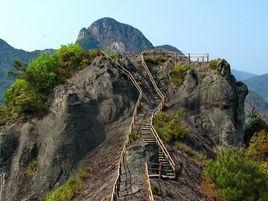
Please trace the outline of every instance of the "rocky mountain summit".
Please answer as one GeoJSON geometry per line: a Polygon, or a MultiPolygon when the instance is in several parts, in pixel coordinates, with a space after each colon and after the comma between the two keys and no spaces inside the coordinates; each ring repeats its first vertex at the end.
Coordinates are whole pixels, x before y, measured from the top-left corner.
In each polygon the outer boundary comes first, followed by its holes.
{"type": "MultiPolygon", "coordinates": [[[[14,124],[0,135],[0,170],[6,173],[6,185],[4,189],[4,200],[11,201],[19,200],[30,201],[38,201],[43,199],[47,192],[57,188],[61,185],[72,175],[84,167],[90,172],[85,177],[86,185],[75,195],[74,200],[104,200],[111,195],[117,172],[117,164],[131,120],[131,116],[138,97],[137,90],[125,74],[118,70],[117,65],[103,56],[98,56],[93,63],[70,78],[66,84],[56,87],[52,96],[52,103],[48,114],[44,117],[14,124]],[[34,172],[31,168],[34,162],[34,172]]],[[[208,63],[190,62],[185,78],[180,86],[175,85],[171,79],[170,74],[174,68],[174,55],[162,50],[152,50],[145,53],[146,58],[158,55],[163,58],[159,64],[145,59],[156,83],[164,94],[165,99],[164,112],[173,113],[178,110],[182,111],[185,115],[184,123],[190,131],[186,143],[195,150],[200,151],[209,157],[215,156],[214,148],[218,145],[234,146],[243,142],[244,108],[244,101],[248,91],[244,84],[235,80],[230,71],[230,65],[224,60],[217,61],[216,68],[211,68],[208,63]]],[[[171,196],[175,200],[212,200],[201,191],[200,184],[202,174],[201,165],[186,157],[182,150],[174,150],[170,147],[172,157],[182,160],[182,172],[177,181],[152,180],[152,183],[162,189],[173,189],[170,193],[156,195],[157,200],[170,200],[171,196]]],[[[141,67],[140,54],[130,57],[124,57],[118,61],[123,67],[131,72],[140,72],[141,77],[145,72],[141,67]]],[[[139,153],[142,157],[146,151],[137,147],[134,142],[131,154],[128,161],[130,169],[141,162],[134,158],[139,153]]],[[[185,64],[185,61],[178,61],[178,64],[185,64]]]]}
{"type": "Polygon", "coordinates": [[[110,53],[120,53],[125,55],[128,54],[135,54],[140,52],[144,50],[144,49],[153,48],[153,46],[149,40],[143,35],[141,31],[129,25],[118,22],[111,18],[102,18],[93,23],[90,27],[81,29],[76,42],[80,44],[84,49],[101,49],[105,50],[110,53]]]}

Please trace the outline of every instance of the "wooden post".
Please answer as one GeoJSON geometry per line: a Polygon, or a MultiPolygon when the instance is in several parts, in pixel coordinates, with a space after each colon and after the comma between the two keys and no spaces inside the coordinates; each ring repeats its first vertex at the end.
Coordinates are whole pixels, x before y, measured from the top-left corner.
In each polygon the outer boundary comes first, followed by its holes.
{"type": "Polygon", "coordinates": [[[209,53],[207,53],[207,62],[209,62],[209,53]]]}
{"type": "Polygon", "coordinates": [[[191,57],[189,52],[188,55],[188,59],[190,62],[190,57],[191,57]]]}

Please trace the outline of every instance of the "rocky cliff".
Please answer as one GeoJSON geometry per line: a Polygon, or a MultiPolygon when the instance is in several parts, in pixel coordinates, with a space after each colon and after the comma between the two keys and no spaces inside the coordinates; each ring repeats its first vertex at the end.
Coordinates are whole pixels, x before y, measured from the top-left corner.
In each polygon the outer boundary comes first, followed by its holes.
{"type": "MultiPolygon", "coordinates": [[[[244,113],[244,103],[248,90],[246,85],[241,82],[237,82],[235,78],[231,73],[229,64],[224,60],[219,60],[215,69],[210,67],[209,63],[200,63],[196,62],[186,64],[191,68],[187,72],[185,79],[182,85],[178,87],[172,84],[170,73],[174,67],[174,59],[172,56],[166,56],[166,52],[158,49],[157,54],[167,57],[167,61],[160,65],[151,64],[150,68],[160,88],[165,94],[167,98],[166,110],[178,109],[179,108],[187,114],[188,118],[192,124],[199,128],[201,133],[215,145],[218,144],[225,146],[236,145],[243,142],[243,131],[245,114],[244,113]]],[[[146,54],[153,55],[156,51],[151,50],[146,54]]]]}
{"type": "MultiPolygon", "coordinates": [[[[93,149],[98,150],[100,145],[106,148],[102,151],[95,154],[95,161],[91,161],[91,164],[99,165],[98,162],[104,160],[108,165],[107,157],[109,157],[112,169],[116,172],[116,165],[115,161],[119,154],[124,139],[127,132],[134,104],[137,98],[137,93],[132,84],[109,62],[103,58],[97,58],[94,63],[83,70],[71,78],[66,85],[57,87],[54,91],[53,100],[49,114],[41,119],[33,119],[25,123],[15,124],[0,135],[0,151],[1,157],[0,169],[7,173],[6,182],[3,199],[8,201],[23,200],[41,200],[47,192],[63,183],[64,180],[74,173],[87,158],[93,149]],[[36,172],[29,174],[29,167],[34,160],[36,164],[36,172]]],[[[114,180],[114,174],[108,174],[112,183],[114,180]]],[[[110,184],[105,181],[105,185],[110,184]]],[[[110,194],[107,190],[106,194],[110,194]]]]}
{"type": "MultiPolygon", "coordinates": [[[[40,119],[33,119],[27,122],[19,122],[13,125],[0,135],[0,171],[6,173],[6,184],[4,190],[4,200],[11,201],[19,200],[30,201],[42,200],[47,192],[58,187],[82,167],[86,167],[90,172],[86,179],[86,186],[76,195],[75,200],[102,200],[110,195],[115,180],[117,163],[128,128],[135,103],[138,97],[137,91],[127,77],[117,70],[113,63],[102,57],[97,57],[93,63],[73,76],[66,84],[56,87],[52,96],[52,103],[48,114],[40,119]],[[34,171],[28,171],[33,163],[35,163],[34,171]]],[[[208,156],[214,157],[214,149],[217,145],[228,146],[234,146],[243,142],[244,108],[244,101],[248,91],[246,86],[242,82],[237,82],[230,72],[230,66],[225,60],[219,60],[213,68],[207,63],[178,61],[177,65],[182,64],[187,65],[191,68],[187,72],[182,84],[178,86],[172,83],[170,74],[174,67],[174,55],[162,50],[151,50],[146,53],[147,56],[155,56],[159,55],[164,58],[160,63],[147,63],[160,89],[164,93],[166,101],[163,111],[170,112],[181,110],[186,115],[185,122],[191,132],[187,142],[194,149],[200,150],[208,156]]],[[[161,189],[174,189],[169,194],[180,200],[197,200],[201,196],[204,200],[208,200],[198,186],[202,173],[200,166],[188,158],[178,149],[171,154],[183,161],[184,169],[177,182],[169,181],[152,181],[161,189]],[[193,186],[185,184],[195,183],[193,186]]],[[[140,61],[139,55],[129,58],[124,58],[119,62],[130,70],[135,71],[140,61]]],[[[139,69],[142,75],[144,70],[139,69]]]]}
{"type": "Polygon", "coordinates": [[[80,44],[84,49],[102,49],[107,51],[110,53],[120,53],[125,55],[128,54],[133,54],[138,53],[146,49],[153,48],[153,46],[149,40],[143,35],[141,31],[129,25],[118,22],[111,18],[102,18],[93,23],[90,27],[81,29],[76,42],[80,44]]]}

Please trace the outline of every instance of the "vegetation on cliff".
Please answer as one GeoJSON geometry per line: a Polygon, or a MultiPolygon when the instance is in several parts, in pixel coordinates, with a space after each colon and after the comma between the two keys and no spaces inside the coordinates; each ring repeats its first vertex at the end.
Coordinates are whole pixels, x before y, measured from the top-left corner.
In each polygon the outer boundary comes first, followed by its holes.
{"type": "Polygon", "coordinates": [[[48,109],[49,103],[49,94],[52,93],[54,87],[65,82],[73,74],[91,63],[96,56],[96,51],[85,51],[77,44],[64,45],[52,55],[48,55],[47,53],[43,53],[28,65],[22,64],[17,61],[15,67],[17,68],[17,72],[11,72],[10,74],[16,77],[16,81],[6,90],[4,104],[1,108],[0,112],[1,116],[1,124],[3,125],[7,122],[11,122],[19,118],[27,118],[38,115],[42,115],[48,109]]]}
{"type": "Polygon", "coordinates": [[[182,65],[177,65],[174,69],[170,74],[171,79],[172,83],[176,85],[177,86],[181,86],[183,84],[187,71],[191,69],[190,66],[189,66],[185,64],[180,64],[182,65]]]}

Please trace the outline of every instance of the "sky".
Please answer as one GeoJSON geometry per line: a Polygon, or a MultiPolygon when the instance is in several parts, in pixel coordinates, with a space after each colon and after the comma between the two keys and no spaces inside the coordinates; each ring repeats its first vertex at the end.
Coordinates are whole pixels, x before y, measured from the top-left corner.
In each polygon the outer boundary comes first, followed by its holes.
{"type": "Polygon", "coordinates": [[[211,58],[224,58],[230,63],[232,68],[259,74],[268,73],[268,25],[268,0],[22,0],[0,0],[0,6],[1,10],[0,15],[0,38],[4,40],[14,47],[20,49],[30,51],[38,49],[57,48],[61,45],[75,42],[79,31],[82,27],[87,27],[96,20],[103,17],[111,17],[120,22],[132,25],[142,31],[145,36],[155,45],[168,44],[175,46],[183,52],[201,53],[205,52],[209,53],[211,58]]]}

